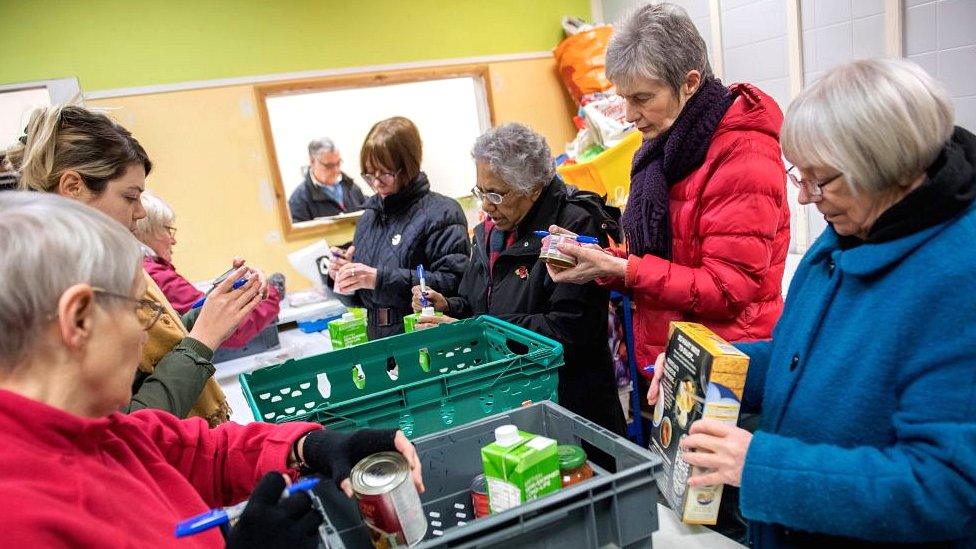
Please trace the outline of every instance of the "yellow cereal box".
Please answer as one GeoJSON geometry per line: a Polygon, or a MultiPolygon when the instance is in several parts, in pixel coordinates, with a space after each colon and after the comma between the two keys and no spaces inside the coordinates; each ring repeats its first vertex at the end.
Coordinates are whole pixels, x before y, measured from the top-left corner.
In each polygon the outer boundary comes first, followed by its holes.
{"type": "Polygon", "coordinates": [[[683,461],[679,445],[682,438],[686,436],[693,422],[703,417],[717,420],[733,425],[737,422],[749,361],[747,356],[703,325],[689,322],[672,322],[670,326],[660,396],[654,410],[651,447],[660,454],[664,462],[664,477],[659,486],[666,500],[685,523],[715,525],[721,500],[723,485],[689,488],[687,482],[691,467],[683,461]]]}

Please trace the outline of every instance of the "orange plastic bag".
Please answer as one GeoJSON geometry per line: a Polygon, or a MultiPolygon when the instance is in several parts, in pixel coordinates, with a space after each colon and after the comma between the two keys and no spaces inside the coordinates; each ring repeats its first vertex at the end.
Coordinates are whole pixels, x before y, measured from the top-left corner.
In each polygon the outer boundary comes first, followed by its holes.
{"type": "Polygon", "coordinates": [[[605,91],[613,86],[605,76],[605,54],[613,29],[611,25],[603,25],[569,37],[562,41],[553,51],[560,74],[573,99],[579,104],[583,95],[605,91]]]}

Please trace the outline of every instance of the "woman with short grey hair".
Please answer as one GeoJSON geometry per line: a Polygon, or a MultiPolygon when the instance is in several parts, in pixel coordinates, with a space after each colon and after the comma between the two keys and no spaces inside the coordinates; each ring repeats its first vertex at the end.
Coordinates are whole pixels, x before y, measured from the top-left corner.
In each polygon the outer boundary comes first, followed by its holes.
{"type": "MultiPolygon", "coordinates": [[[[633,160],[630,192],[622,221],[628,249],[565,248],[577,261],[576,267],[551,274],[557,282],[587,283],[596,279],[630,295],[635,305],[634,332],[636,359],[643,373],[664,349],[670,320],[700,322],[730,341],[769,338],[782,309],[781,285],[790,233],[784,170],[778,138],[783,115],[773,99],[755,86],[739,83],[726,88],[712,73],[705,43],[684,9],[666,3],[644,6],[616,26],[606,54],[606,75],[626,102],[626,116],[642,133],[645,141],[633,160]]],[[[661,376],[663,368],[656,368],[653,375],[661,376]]]]}
{"type": "Polygon", "coordinates": [[[771,340],[737,345],[751,357],[742,408],[763,414],[756,434],[709,420],[698,421],[681,444],[685,461],[699,468],[689,481],[692,486],[727,484],[740,487],[741,512],[749,520],[753,547],[917,544],[926,547],[970,547],[976,544],[976,359],[972,346],[976,339],[976,253],[971,243],[976,239],[976,135],[953,125],[952,108],[944,88],[916,65],[902,59],[862,60],[831,70],[792,102],[783,129],[783,147],[801,204],[814,204],[830,224],[803,258],[792,281],[782,317],[771,340]]]}
{"type": "MultiPolygon", "coordinates": [[[[543,231],[553,224],[560,224],[578,233],[596,237],[606,246],[609,228],[617,223],[598,196],[568,187],[556,177],[550,149],[544,137],[524,125],[512,123],[491,130],[476,139],[472,152],[477,171],[477,185],[472,191],[480,202],[487,219],[474,229],[472,257],[462,278],[457,296],[446,296],[429,289],[426,296],[436,311],[446,316],[421,317],[418,326],[422,328],[482,314],[490,314],[557,340],[563,344],[566,363],[559,376],[558,394],[561,405],[619,434],[625,431],[625,423],[617,395],[607,337],[608,293],[595,284],[556,284],[548,274],[544,263],[538,260],[541,247],[536,231],[543,231]]],[[[415,311],[421,311],[421,289],[415,285],[413,304],[415,311]]]]}
{"type": "MultiPolygon", "coordinates": [[[[177,271],[173,261],[173,248],[177,243],[176,217],[171,207],[161,198],[149,191],[144,191],[140,199],[147,216],[136,221],[135,236],[143,243],[145,256],[143,264],[146,272],[153,280],[176,312],[183,315],[188,313],[206,295],[177,271]]],[[[240,322],[233,333],[221,343],[221,348],[242,348],[250,342],[276,319],[280,309],[280,302],[284,295],[284,276],[280,273],[274,273],[268,279],[268,293],[240,322]]]]}
{"type": "MultiPolygon", "coordinates": [[[[130,402],[132,383],[148,330],[162,318],[164,306],[143,297],[147,283],[141,269],[141,249],[124,226],[102,213],[73,200],[46,193],[6,192],[0,194],[0,371],[0,507],[3,511],[3,544],[16,547],[172,546],[175,525],[211,509],[247,501],[245,510],[224,537],[218,528],[196,532],[179,542],[187,547],[286,548],[318,546],[321,516],[305,492],[283,497],[285,474],[327,475],[352,497],[347,478],[351,465],[374,452],[397,451],[403,453],[418,491],[423,491],[420,462],[414,448],[397,430],[362,430],[348,435],[324,430],[318,424],[303,422],[276,425],[260,422],[242,425],[228,421],[212,429],[200,418],[181,420],[165,410],[145,409],[127,415],[118,411],[130,402]]],[[[231,278],[220,284],[222,291],[234,284],[231,278]]]]}

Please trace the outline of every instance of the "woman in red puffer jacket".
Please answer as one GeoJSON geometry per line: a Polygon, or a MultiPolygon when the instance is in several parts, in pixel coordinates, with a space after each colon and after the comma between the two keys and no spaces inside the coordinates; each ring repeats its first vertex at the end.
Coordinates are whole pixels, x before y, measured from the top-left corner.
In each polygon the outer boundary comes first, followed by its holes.
{"type": "Polygon", "coordinates": [[[627,117],[644,134],[644,142],[634,159],[631,176],[631,191],[623,221],[629,252],[567,246],[564,251],[578,259],[577,267],[550,274],[555,281],[581,283],[596,279],[633,295],[636,356],[640,368],[654,363],[665,344],[670,320],[701,322],[730,342],[769,338],[782,310],[781,283],[789,241],[789,211],[778,135],[783,115],[773,99],[752,85],[738,84],[726,88],[711,73],[703,41],[685,12],[668,4],[644,7],[617,29],[607,51],[607,75],[627,102],[627,117]]]}

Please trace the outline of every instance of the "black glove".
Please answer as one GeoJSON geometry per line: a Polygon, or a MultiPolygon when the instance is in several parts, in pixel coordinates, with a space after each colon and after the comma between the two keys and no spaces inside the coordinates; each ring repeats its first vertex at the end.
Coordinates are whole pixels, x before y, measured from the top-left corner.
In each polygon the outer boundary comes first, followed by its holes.
{"type": "Polygon", "coordinates": [[[284,477],[279,473],[268,473],[263,477],[254,490],[238,522],[228,533],[226,547],[230,549],[287,548],[316,548],[320,541],[317,530],[323,519],[313,507],[310,497],[304,491],[280,500],[286,485],[284,477]]]}
{"type": "Polygon", "coordinates": [[[303,454],[305,464],[314,472],[328,476],[334,480],[338,487],[349,475],[352,467],[362,459],[376,453],[386,451],[396,451],[394,439],[398,430],[394,429],[385,430],[363,429],[349,435],[328,428],[309,433],[304,441],[303,454]]]}

